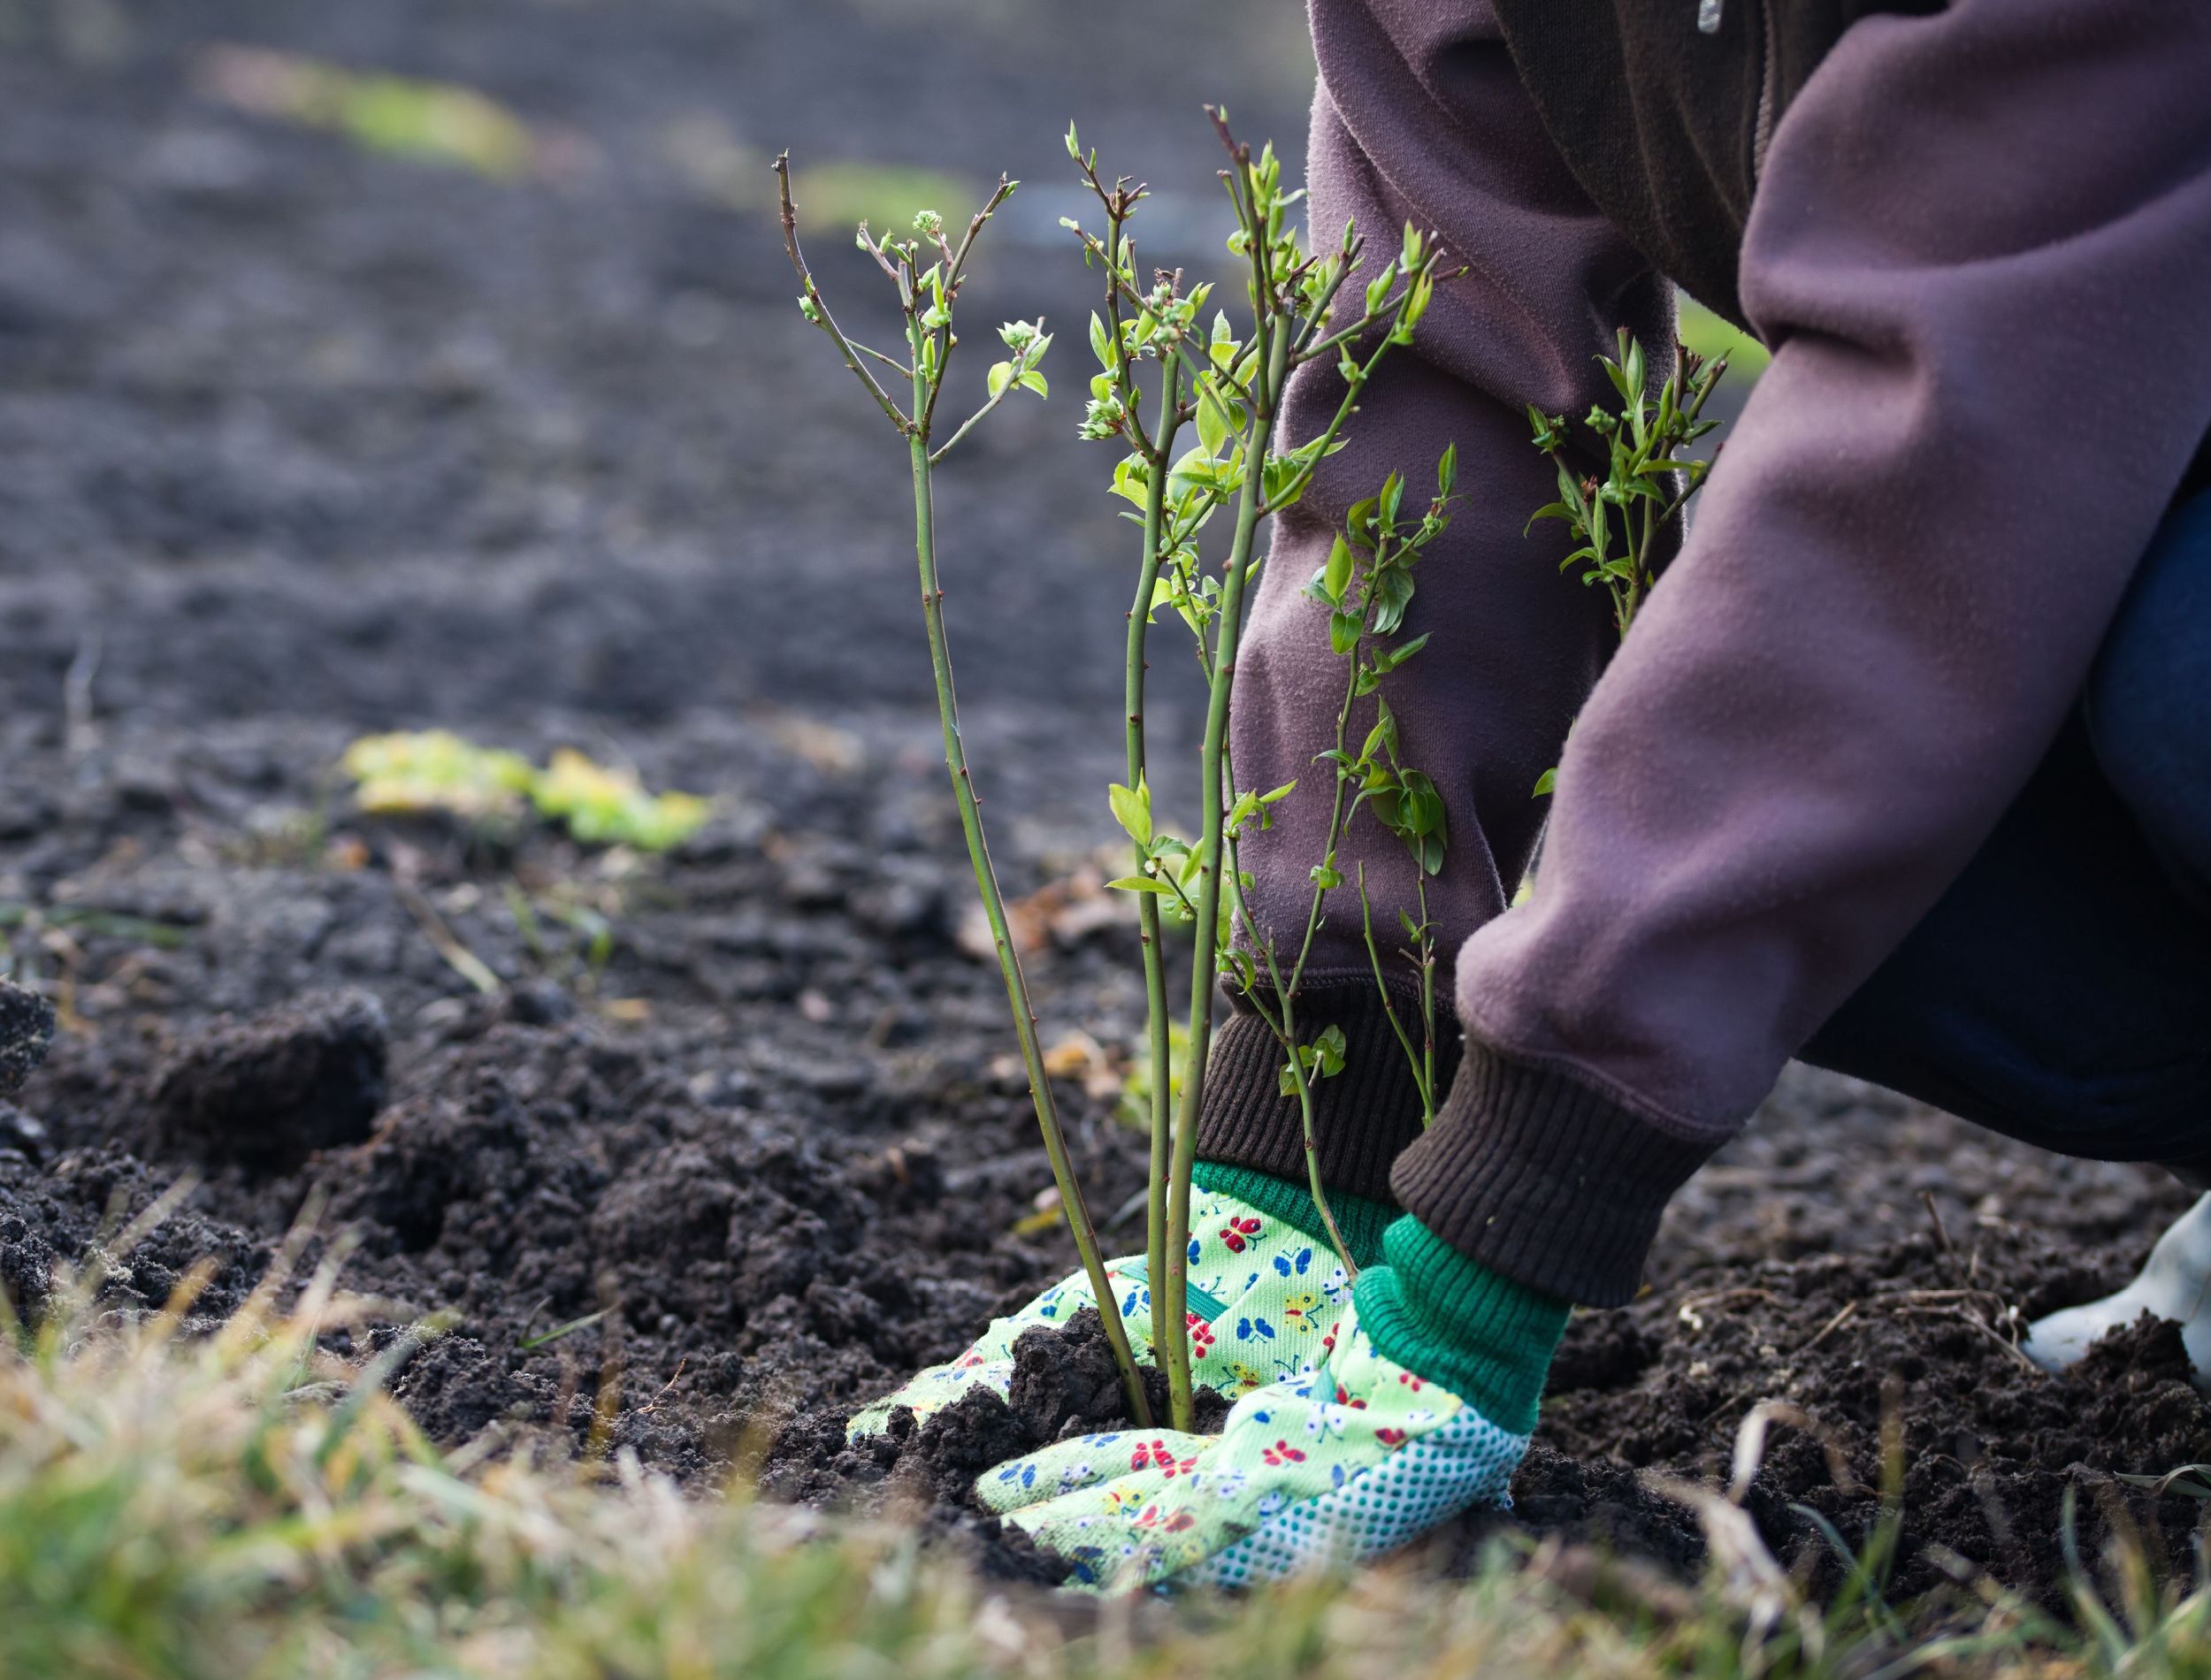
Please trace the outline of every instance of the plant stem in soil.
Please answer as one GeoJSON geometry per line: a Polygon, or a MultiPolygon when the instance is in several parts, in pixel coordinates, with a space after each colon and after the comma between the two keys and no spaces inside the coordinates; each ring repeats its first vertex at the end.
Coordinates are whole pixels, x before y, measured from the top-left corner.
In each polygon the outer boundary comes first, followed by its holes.
{"type": "MultiPolygon", "coordinates": [[[[915,542],[931,665],[947,763],[979,897],[983,904],[1006,989],[1033,1103],[1065,1217],[1090,1282],[1134,1418],[1141,1427],[1151,1426],[1149,1406],[1099,1249],[1096,1231],[1074,1171],[1038,1041],[1037,1022],[992,864],[960,729],[935,550],[931,464],[927,438],[918,427],[909,436],[915,510],[915,542]]],[[[915,343],[916,408],[925,408],[918,324],[909,325],[915,343]]]]}
{"type": "MultiPolygon", "coordinates": [[[[1137,894],[1147,1014],[1147,1033],[1152,1073],[1149,1095],[1150,1174],[1147,1194],[1147,1262],[1155,1360],[1162,1358],[1172,1340],[1164,1280],[1167,1269],[1167,1207],[1173,1119],[1170,1019],[1159,907],[1153,894],[1137,894]]],[[[1128,627],[1125,674],[1127,785],[1133,789],[1144,785],[1147,756],[1144,716],[1146,645],[1153,595],[1161,564],[1167,460],[1176,426],[1180,368],[1171,363],[1162,367],[1159,416],[1144,515],[1144,553],[1128,627]]],[[[1147,849],[1139,844],[1135,865],[1140,873],[1148,866],[1147,849]]]]}

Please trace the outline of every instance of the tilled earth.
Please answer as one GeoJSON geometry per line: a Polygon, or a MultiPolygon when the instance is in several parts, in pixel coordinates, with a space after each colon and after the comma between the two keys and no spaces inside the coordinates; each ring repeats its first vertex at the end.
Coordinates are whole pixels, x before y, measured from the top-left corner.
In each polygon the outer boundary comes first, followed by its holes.
{"type": "MultiPolygon", "coordinates": [[[[703,1489],[732,1474],[828,1506],[912,1494],[998,1569],[1052,1573],[957,1508],[960,1477],[1064,1425],[1067,1386],[877,1453],[842,1450],[842,1417],[1069,1267],[991,968],[961,938],[966,878],[930,728],[894,456],[794,317],[769,221],[700,185],[698,118],[754,162],[787,136],[836,155],[908,161],[913,137],[887,123],[898,64],[930,65],[971,112],[951,169],[1045,168],[1067,115],[1102,141],[1188,134],[1138,163],[1204,179],[1197,100],[1228,80],[1256,131],[1297,134],[1303,71],[1254,56],[1250,8],[1222,6],[1188,85],[1169,71],[1101,98],[1084,80],[1098,24],[1041,34],[1023,8],[403,3],[314,9],[203,0],[179,6],[0,6],[0,967],[58,1009],[53,1051],[0,1114],[0,1284],[35,1317],[63,1265],[96,1264],[107,1305],[158,1307],[195,1262],[216,1264],[196,1312],[235,1306],[303,1215],[350,1244],[351,1284],[452,1325],[399,1368],[396,1392],[438,1440],[529,1430],[596,1452],[620,1446],[703,1489]],[[552,833],[363,818],[333,770],[362,730],[432,723],[535,753],[567,742],[717,800],[708,828],[663,859],[578,848],[552,833]],[[220,106],[196,72],[210,47],[248,43],[478,83],[565,138],[563,172],[501,182],[394,161],[220,106]],[[127,1256],[98,1252],[118,1223],[188,1178],[183,1205],[127,1256]]],[[[1750,1131],[1679,1198],[1637,1305],[1574,1319],[1511,1517],[1463,1523],[1434,1548],[1458,1563],[1503,1527],[1696,1566],[1696,1523],[1639,1476],[1723,1477],[1738,1429],[1762,1401],[1788,1401],[1747,1503],[1778,1555],[1833,1576],[1812,1510],[1856,1546],[1878,1511],[1885,1422],[1901,1439],[1903,1592],[1965,1564],[2054,1601],[2069,1493],[2087,1556],[2122,1523],[2184,1573],[2202,1504],[2121,1481],[2211,1459],[2211,1422],[2169,1328],[2142,1325],[2062,1378],[2031,1370],[2015,1348],[2022,1320],[2116,1286],[2185,1196],[2151,1170],[2055,1160],[1848,1081],[1793,1069],[1750,1131]]],[[[1085,883],[1118,741],[1115,538],[1065,426],[1017,417],[944,498],[965,644],[971,730],[1009,883],[1034,900],[1032,959],[1092,1201],[1126,1247],[1142,1149],[1113,1118],[1115,1078],[1133,1027],[1132,943],[1085,883]]],[[[1014,230],[973,298],[983,317],[1086,308],[1081,270],[1014,230]]],[[[1186,727],[1190,694],[1164,675],[1157,727],[1186,727]]]]}

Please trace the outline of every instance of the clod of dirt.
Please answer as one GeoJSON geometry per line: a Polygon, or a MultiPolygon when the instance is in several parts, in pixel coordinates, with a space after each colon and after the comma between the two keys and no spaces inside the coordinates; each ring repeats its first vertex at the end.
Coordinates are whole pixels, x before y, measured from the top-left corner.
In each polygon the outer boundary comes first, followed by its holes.
{"type": "MultiPolygon", "coordinates": [[[[1008,1398],[1011,1409],[1029,1438],[1047,1441],[1109,1427],[1108,1420],[1125,1416],[1126,1407],[1117,1365],[1104,1334],[1060,1334],[1046,1325],[1025,1331],[1013,1346],[1014,1366],[1008,1398]]],[[[1097,1311],[1087,1308],[1078,1317],[1099,1325],[1097,1311]]]]}
{"type": "Polygon", "coordinates": [[[923,1420],[900,1467],[925,1480],[938,1504],[964,1506],[977,1475],[1034,1450],[1044,1442],[1024,1427],[1022,1418],[995,1392],[979,1386],[923,1420]]]}
{"type": "Polygon", "coordinates": [[[14,1096],[44,1057],[54,1031],[55,1017],[51,1004],[42,997],[0,981],[0,1099],[14,1096]]]}
{"type": "Polygon", "coordinates": [[[155,1074],[151,1096],[155,1128],[164,1147],[203,1160],[275,1171],[296,1165],[318,1151],[366,1138],[385,1096],[387,1029],[382,1005],[366,991],[350,989],[306,997],[243,1020],[223,1018],[180,1046],[155,1074]]]}

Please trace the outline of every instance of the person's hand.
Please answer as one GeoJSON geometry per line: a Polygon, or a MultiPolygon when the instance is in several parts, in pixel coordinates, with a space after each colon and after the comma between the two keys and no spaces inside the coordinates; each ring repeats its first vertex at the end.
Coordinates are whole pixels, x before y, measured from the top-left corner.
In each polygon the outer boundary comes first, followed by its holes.
{"type": "MultiPolygon", "coordinates": [[[[1226,1193],[1201,1192],[1192,1198],[1189,1316],[1194,1383],[1229,1394],[1254,1389],[1283,1376],[1308,1371],[1321,1359],[1325,1326],[1350,1296],[1340,1260],[1325,1243],[1226,1193]]],[[[894,1409],[907,1406],[921,1420],[979,1386],[1006,1395],[1012,1380],[1014,1340],[1031,1326],[1060,1325],[1094,1302],[1087,1277],[1079,1270],[1011,1316],[994,1320],[978,1340],[955,1361],[927,1369],[854,1415],[847,1425],[847,1439],[857,1440],[884,1432],[894,1409]]],[[[1151,1346],[1151,1294],[1144,1256],[1136,1255],[1107,1263],[1116,1297],[1105,1310],[1120,1313],[1134,1351],[1143,1355],[1151,1346]]]]}
{"type": "Polygon", "coordinates": [[[1097,1589],[1129,1590],[1171,1581],[1228,1586],[1363,1561],[1390,1550],[1468,1508],[1510,1503],[1506,1488],[1529,1439],[1488,1420],[1473,1405],[1381,1355],[1361,1329],[1350,1302],[1325,1333],[1331,1350],[1322,1368],[1246,1394],[1214,1439],[1152,1430],[1116,1432],[1067,1440],[983,1474],[975,1486],[983,1503],[1075,1566],[1076,1583],[1097,1589]]]}

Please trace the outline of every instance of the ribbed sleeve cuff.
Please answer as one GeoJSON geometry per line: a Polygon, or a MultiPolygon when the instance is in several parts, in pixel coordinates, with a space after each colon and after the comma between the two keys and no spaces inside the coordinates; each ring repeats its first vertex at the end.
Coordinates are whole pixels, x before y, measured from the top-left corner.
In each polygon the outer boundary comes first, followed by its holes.
{"type": "MultiPolygon", "coordinates": [[[[1389,1199],[1391,1165],[1423,1131],[1419,1088],[1372,978],[1305,983],[1297,1001],[1301,1038],[1309,1042],[1331,1025],[1343,1029],[1348,1048],[1343,1071],[1312,1086],[1316,1140],[1324,1186],[1378,1201],[1389,1199]]],[[[1245,1167],[1276,1178],[1303,1182],[1307,1175],[1304,1130],[1297,1102],[1281,1094],[1278,1076],[1286,1058],[1267,1026],[1241,1003],[1216,1033],[1209,1055],[1197,1147],[1203,1160],[1245,1167]]],[[[1447,1010],[1439,1008],[1435,1051],[1437,1088],[1448,1090],[1459,1058],[1460,1033],[1447,1010]]],[[[1397,1018],[1419,1043],[1419,999],[1396,995],[1397,1018]]]]}
{"type": "Polygon", "coordinates": [[[1598,1306],[1625,1305],[1638,1291],[1644,1260],[1666,1203],[1724,1140],[1681,1141],[1595,1088],[1560,1073],[1512,1061],[1470,1039],[1457,1078],[1433,1127],[1399,1158],[1390,1180],[1401,1206],[1456,1249],[1527,1287],[1573,1302],[1598,1306]]]}
{"type": "Polygon", "coordinates": [[[1361,1326],[1383,1356],[1468,1401],[1488,1420],[1513,1433],[1532,1433],[1549,1370],[1570,1313],[1568,1303],[1532,1290],[1465,1256],[1408,1216],[1391,1225],[1384,1241],[1385,1264],[1364,1271],[1353,1286],[1361,1326]]]}

